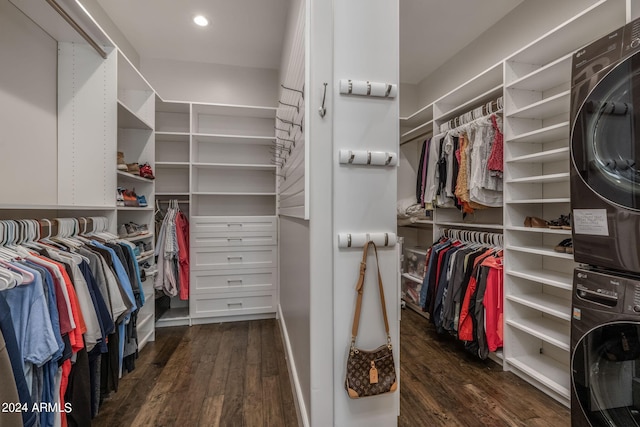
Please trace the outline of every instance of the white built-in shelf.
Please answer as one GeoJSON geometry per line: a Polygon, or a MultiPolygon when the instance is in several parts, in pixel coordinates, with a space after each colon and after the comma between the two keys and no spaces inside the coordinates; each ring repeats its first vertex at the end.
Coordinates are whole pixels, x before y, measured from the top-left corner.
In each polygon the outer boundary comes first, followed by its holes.
{"type": "Polygon", "coordinates": [[[510,200],[505,202],[505,204],[554,204],[569,203],[571,198],[551,198],[547,199],[541,198],[539,199],[532,199],[510,200]]]}
{"type": "Polygon", "coordinates": [[[138,236],[124,237],[120,238],[131,242],[135,242],[155,237],[153,233],[145,233],[147,234],[136,235],[138,236]]]}
{"type": "Polygon", "coordinates": [[[513,276],[548,285],[567,290],[572,290],[572,282],[573,278],[571,274],[548,270],[520,269],[518,270],[507,270],[506,274],[513,276]]]}
{"type": "Polygon", "coordinates": [[[572,54],[567,54],[556,60],[549,63],[544,66],[537,69],[529,74],[518,79],[507,85],[508,89],[528,90],[542,92],[549,89],[557,87],[569,81],[571,74],[571,66],[572,54]]]}
{"type": "Polygon", "coordinates": [[[422,284],[424,279],[422,277],[422,279],[418,277],[412,275],[408,273],[403,273],[402,276],[403,277],[416,283],[421,284],[422,284]]]}
{"type": "Polygon", "coordinates": [[[534,227],[514,226],[505,227],[507,230],[514,231],[533,232],[553,234],[562,235],[571,235],[571,230],[559,229],[542,228],[534,227]]]}
{"type": "Polygon", "coordinates": [[[108,206],[101,206],[71,205],[28,205],[4,204],[0,204],[0,210],[86,210],[105,211],[114,210],[116,207],[114,202],[114,205],[108,206]]]}
{"type": "Polygon", "coordinates": [[[567,181],[569,180],[569,172],[564,173],[559,173],[544,175],[525,177],[513,179],[506,181],[509,183],[551,183],[567,181]]]}
{"type": "Polygon", "coordinates": [[[509,143],[541,143],[557,141],[569,138],[569,121],[565,121],[551,126],[541,128],[512,137],[505,141],[509,143]]]}
{"type": "Polygon", "coordinates": [[[564,113],[568,113],[570,106],[570,90],[567,90],[560,93],[541,100],[514,111],[508,114],[508,118],[521,118],[542,120],[557,116],[564,113]]]}
{"type": "Polygon", "coordinates": [[[400,141],[401,145],[405,143],[413,140],[420,137],[428,135],[433,133],[433,120],[431,120],[418,126],[402,134],[401,133],[400,141]]]}
{"type": "Polygon", "coordinates": [[[205,104],[200,103],[196,104],[193,104],[193,115],[196,116],[202,114],[208,115],[241,117],[262,118],[271,118],[275,119],[277,108],[275,107],[254,106],[248,105],[211,104],[205,104]]]}
{"type": "MultiPolygon", "coordinates": [[[[450,109],[434,118],[440,124],[449,120],[459,115],[467,112],[475,107],[491,100],[494,100],[503,94],[503,85],[500,84],[465,102],[450,109]]],[[[443,102],[448,104],[450,100],[444,100],[443,102]]]]}
{"type": "Polygon", "coordinates": [[[155,164],[156,168],[180,168],[180,169],[184,168],[188,168],[190,164],[189,162],[164,162],[156,161],[155,164]]]}
{"type": "Polygon", "coordinates": [[[509,163],[543,163],[547,162],[568,161],[569,157],[569,147],[562,147],[555,149],[549,150],[521,156],[515,157],[506,161],[509,163]]]}
{"type": "Polygon", "coordinates": [[[475,223],[453,222],[442,222],[435,220],[435,224],[439,226],[459,228],[483,229],[492,230],[503,230],[503,224],[489,224],[475,223]]]}
{"type": "Polygon", "coordinates": [[[190,317],[189,316],[189,307],[179,307],[177,308],[171,308],[164,313],[155,323],[161,323],[174,321],[183,320],[189,321],[190,317]]]}
{"type": "Polygon", "coordinates": [[[139,212],[148,211],[152,211],[154,208],[152,206],[142,207],[134,207],[122,206],[118,206],[117,209],[119,211],[141,211],[139,212]]]}
{"type": "Polygon", "coordinates": [[[156,140],[168,140],[173,141],[177,139],[177,138],[184,137],[188,138],[190,134],[189,132],[171,132],[157,131],[155,132],[156,140]]]}
{"type": "Polygon", "coordinates": [[[531,317],[529,318],[507,319],[506,323],[511,326],[553,345],[565,351],[569,351],[570,343],[569,344],[570,330],[570,322],[560,320],[556,320],[546,317],[531,317]]]}
{"type": "Polygon", "coordinates": [[[225,168],[237,170],[263,170],[261,171],[270,170],[276,170],[276,165],[252,164],[239,164],[217,163],[193,163],[193,168],[216,168],[221,169],[225,168]]]}
{"type": "Polygon", "coordinates": [[[568,259],[573,260],[573,254],[570,254],[562,252],[557,252],[550,248],[542,246],[529,245],[525,246],[513,245],[509,245],[505,248],[516,251],[533,254],[564,259],[568,259]]]}
{"type": "Polygon", "coordinates": [[[563,397],[569,399],[570,376],[568,367],[544,354],[536,353],[537,354],[524,355],[516,357],[510,357],[506,359],[506,362],[534,379],[563,397]]]}
{"type": "Polygon", "coordinates": [[[139,349],[143,349],[151,340],[151,339],[154,335],[156,329],[152,328],[139,340],[139,349]]]}
{"type": "Polygon", "coordinates": [[[155,181],[154,180],[141,177],[142,176],[132,174],[128,172],[117,170],[117,176],[124,179],[132,181],[149,183],[153,183],[155,181]]]}
{"type": "Polygon", "coordinates": [[[277,194],[274,192],[263,192],[265,193],[257,192],[192,192],[193,195],[202,196],[274,196],[277,194]]]}
{"type": "Polygon", "coordinates": [[[434,119],[439,120],[447,120],[451,118],[446,116],[455,116],[457,112],[464,113],[469,107],[490,99],[495,96],[496,97],[502,95],[503,71],[503,66],[501,61],[446,94],[434,102],[434,119]],[[441,111],[442,106],[450,106],[454,108],[444,112],[441,111]],[[487,88],[493,88],[488,91],[487,88]]]}
{"type": "Polygon", "coordinates": [[[156,197],[161,196],[189,196],[190,193],[188,192],[157,192],[155,193],[156,197]]]}
{"type": "MultiPolygon", "coordinates": [[[[153,299],[154,299],[155,291],[152,287],[147,293],[144,293],[145,300],[145,304],[154,302],[153,299]]],[[[146,280],[150,280],[150,276],[148,275],[146,275],[146,280]]]]}
{"type": "Polygon", "coordinates": [[[140,256],[136,258],[137,263],[142,263],[146,261],[154,258],[154,254],[152,250],[151,253],[147,255],[143,256],[140,256]]]}
{"type": "Polygon", "coordinates": [[[164,100],[156,95],[156,100],[155,104],[156,108],[156,112],[167,113],[172,113],[189,114],[191,102],[182,101],[178,101],[164,100]]]}
{"type": "Polygon", "coordinates": [[[118,119],[117,117],[118,128],[123,129],[137,129],[153,131],[153,127],[146,121],[140,117],[131,110],[124,104],[118,100],[118,119]]]}
{"type": "Polygon", "coordinates": [[[221,143],[240,144],[265,145],[272,145],[276,139],[275,136],[250,136],[238,135],[216,134],[212,134],[194,133],[193,136],[194,141],[200,142],[221,143]]]}
{"type": "MultiPolygon", "coordinates": [[[[143,329],[146,325],[153,321],[154,317],[154,312],[152,311],[137,321],[137,326],[138,330],[139,330],[143,329]]],[[[145,305],[149,303],[153,303],[155,302],[151,300],[147,301],[146,298],[146,294],[145,297],[145,305]]]]}
{"type": "Polygon", "coordinates": [[[529,307],[558,318],[565,321],[571,321],[570,304],[566,299],[543,293],[531,293],[529,294],[507,295],[507,299],[522,305],[529,307]]]}
{"type": "Polygon", "coordinates": [[[428,105],[421,108],[417,112],[413,113],[406,117],[400,117],[400,123],[402,127],[417,127],[425,123],[433,121],[433,103],[428,105]]]}

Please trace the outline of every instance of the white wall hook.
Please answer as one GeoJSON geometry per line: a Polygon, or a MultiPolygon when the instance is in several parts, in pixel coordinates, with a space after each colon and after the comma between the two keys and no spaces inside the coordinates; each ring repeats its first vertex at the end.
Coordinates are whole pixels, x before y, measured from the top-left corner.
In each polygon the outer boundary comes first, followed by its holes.
{"type": "Polygon", "coordinates": [[[391,98],[395,98],[397,95],[397,85],[395,84],[365,81],[359,81],[347,79],[340,79],[340,93],[342,94],[391,98]]]}
{"type": "Polygon", "coordinates": [[[368,165],[377,166],[396,166],[397,162],[397,154],[393,152],[363,151],[357,151],[344,149],[339,151],[339,163],[342,164],[368,165]]]}

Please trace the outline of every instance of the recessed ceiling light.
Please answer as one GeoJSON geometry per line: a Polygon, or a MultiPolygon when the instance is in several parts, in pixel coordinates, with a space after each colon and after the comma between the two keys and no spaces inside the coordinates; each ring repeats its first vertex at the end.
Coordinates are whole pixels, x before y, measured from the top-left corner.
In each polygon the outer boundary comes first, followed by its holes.
{"type": "Polygon", "coordinates": [[[208,19],[202,15],[198,15],[193,18],[194,23],[199,26],[204,27],[208,25],[209,23],[208,19]]]}

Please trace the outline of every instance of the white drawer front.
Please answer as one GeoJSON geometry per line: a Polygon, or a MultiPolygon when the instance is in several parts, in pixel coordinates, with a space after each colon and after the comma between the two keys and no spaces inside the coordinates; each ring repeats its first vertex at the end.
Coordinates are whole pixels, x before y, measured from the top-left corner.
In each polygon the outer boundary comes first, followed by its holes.
{"type": "Polygon", "coordinates": [[[277,246],[266,246],[264,247],[249,247],[227,248],[193,248],[191,258],[191,265],[193,270],[199,270],[249,268],[277,268],[277,246]]]}
{"type": "Polygon", "coordinates": [[[274,245],[277,244],[277,237],[275,231],[268,232],[263,232],[257,231],[253,232],[249,231],[244,231],[240,232],[204,232],[194,233],[191,237],[191,246],[195,248],[198,247],[224,247],[274,245]]]}
{"type": "Polygon", "coordinates": [[[255,217],[192,217],[190,228],[193,235],[203,232],[228,232],[247,231],[251,232],[258,231],[267,231],[276,232],[277,228],[277,221],[275,217],[261,217],[257,216],[255,217]]]}
{"type": "Polygon", "coordinates": [[[192,295],[199,295],[223,292],[230,293],[228,292],[272,291],[276,289],[277,277],[277,269],[253,269],[249,270],[198,271],[194,271],[191,276],[191,288],[192,295]]]}
{"type": "Polygon", "coordinates": [[[268,292],[264,293],[260,292],[253,292],[238,296],[195,296],[190,299],[191,317],[210,317],[236,315],[266,313],[271,313],[276,311],[276,298],[275,293],[268,292]]]}

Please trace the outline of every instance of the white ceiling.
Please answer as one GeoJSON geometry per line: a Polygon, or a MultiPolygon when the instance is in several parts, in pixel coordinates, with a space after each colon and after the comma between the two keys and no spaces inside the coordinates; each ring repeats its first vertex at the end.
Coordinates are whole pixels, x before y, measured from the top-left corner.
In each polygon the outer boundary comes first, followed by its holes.
{"type": "MultiPolygon", "coordinates": [[[[274,69],[279,68],[289,0],[96,0],[137,51],[141,58],[168,59],[274,69]],[[211,21],[207,28],[196,27],[191,21],[196,14],[203,14],[211,21]]],[[[449,59],[524,0],[399,0],[400,4],[400,82],[416,84],[449,59]]]]}
{"type": "Polygon", "coordinates": [[[107,0],[96,0],[137,51],[141,58],[168,59],[260,68],[276,69],[280,67],[280,60],[289,0],[107,0]],[[209,27],[197,27],[192,20],[197,13],[206,16],[210,22],[209,27]]]}

